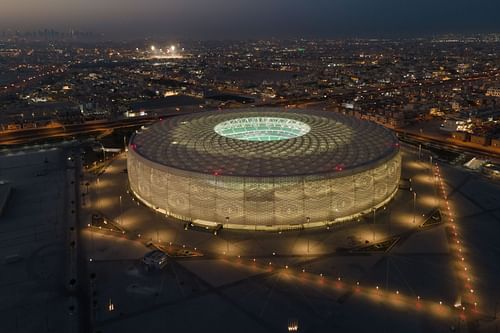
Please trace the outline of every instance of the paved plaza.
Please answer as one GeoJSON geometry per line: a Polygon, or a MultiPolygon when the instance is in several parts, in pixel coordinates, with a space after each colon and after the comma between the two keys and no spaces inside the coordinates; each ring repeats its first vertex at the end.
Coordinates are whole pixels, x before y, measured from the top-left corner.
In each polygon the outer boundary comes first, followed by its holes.
{"type": "Polygon", "coordinates": [[[377,331],[440,332],[467,326],[467,320],[457,315],[454,306],[459,290],[444,224],[420,227],[442,203],[428,156],[418,157],[418,151],[405,148],[401,190],[387,207],[358,221],[322,229],[285,232],[231,232],[223,230],[216,236],[209,232],[185,229],[185,223],[159,214],[135,201],[127,191],[126,156],[121,154],[100,174],[88,176],[89,191],[82,221],[90,221],[92,213],[99,212],[126,230],[126,234],[106,232],[92,228],[86,230],[86,250],[100,279],[97,288],[107,291],[100,303],[112,303],[115,310],[103,309],[97,313],[96,326],[103,332],[118,332],[124,328],[141,327],[161,328],[196,332],[202,330],[226,331],[237,326],[239,331],[255,331],[286,332],[289,322],[297,321],[302,332],[343,331],[377,331]],[[168,247],[180,247],[202,252],[205,256],[193,258],[173,258],[164,271],[155,273],[145,272],[138,259],[149,250],[145,245],[149,242],[168,247]],[[388,251],[363,251],[367,247],[385,240],[397,240],[388,251]],[[415,202],[410,187],[417,193],[415,202]]]}
{"type": "Polygon", "coordinates": [[[117,155],[105,167],[86,171],[81,179],[75,179],[75,161],[68,161],[68,148],[59,147],[14,151],[1,155],[0,179],[9,181],[13,189],[0,220],[2,271],[0,279],[2,325],[10,332],[58,332],[85,331],[93,327],[95,332],[124,332],[158,330],[192,332],[206,331],[285,332],[297,325],[300,332],[400,332],[497,332],[499,323],[496,314],[500,292],[497,282],[499,249],[496,235],[500,227],[500,185],[480,175],[458,167],[439,165],[432,168],[428,156],[408,147],[403,147],[403,170],[401,188],[394,200],[384,208],[357,221],[318,229],[284,232],[239,232],[222,230],[215,236],[212,231],[187,229],[184,222],[159,214],[137,202],[127,191],[126,154],[117,155]],[[77,222],[81,235],[79,247],[78,293],[72,293],[67,278],[72,275],[67,229],[72,223],[71,212],[75,195],[80,195],[82,206],[77,222]],[[203,256],[171,257],[166,268],[160,271],[146,271],[139,259],[154,246],[191,251],[203,256]],[[93,214],[100,214],[116,227],[114,231],[91,227],[93,214]],[[428,224],[437,208],[442,215],[442,222],[428,224]],[[76,182],[80,187],[80,194],[71,186],[76,182]]]}

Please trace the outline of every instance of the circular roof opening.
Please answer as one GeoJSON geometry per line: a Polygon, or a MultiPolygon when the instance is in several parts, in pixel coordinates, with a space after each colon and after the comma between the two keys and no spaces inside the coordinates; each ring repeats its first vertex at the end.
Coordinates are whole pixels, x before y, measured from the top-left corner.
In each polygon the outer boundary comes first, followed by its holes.
{"type": "Polygon", "coordinates": [[[310,126],[305,123],[293,119],[273,117],[249,117],[245,118],[238,118],[232,119],[219,123],[214,127],[214,131],[221,136],[239,140],[252,141],[272,141],[285,140],[302,136],[306,134],[311,130],[310,126]]]}

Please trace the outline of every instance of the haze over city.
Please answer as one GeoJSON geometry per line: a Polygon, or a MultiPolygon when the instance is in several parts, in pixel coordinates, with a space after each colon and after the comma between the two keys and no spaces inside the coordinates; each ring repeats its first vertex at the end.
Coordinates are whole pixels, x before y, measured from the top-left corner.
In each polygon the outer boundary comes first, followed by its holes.
{"type": "Polygon", "coordinates": [[[71,1],[63,0],[3,0],[0,15],[0,29],[26,30],[47,28],[61,30],[77,29],[102,33],[108,38],[128,39],[154,36],[174,38],[203,39],[275,38],[294,37],[321,38],[425,35],[441,33],[463,33],[494,32],[500,30],[500,21],[497,14],[500,10],[500,3],[495,0],[468,1],[464,0],[421,1],[399,0],[274,0],[270,1],[260,0],[142,0],[71,1]]]}

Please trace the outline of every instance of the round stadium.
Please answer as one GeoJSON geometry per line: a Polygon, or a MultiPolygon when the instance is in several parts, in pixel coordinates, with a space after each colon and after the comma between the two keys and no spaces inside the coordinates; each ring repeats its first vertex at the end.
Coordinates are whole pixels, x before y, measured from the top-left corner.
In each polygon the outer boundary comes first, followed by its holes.
{"type": "Polygon", "coordinates": [[[143,203],[161,213],[202,226],[249,230],[284,230],[323,226],[354,219],[388,203],[397,192],[401,170],[401,159],[398,140],[391,131],[373,123],[331,112],[300,109],[252,108],[218,111],[210,111],[165,119],[137,132],[130,140],[128,156],[128,173],[130,190],[143,203]]]}

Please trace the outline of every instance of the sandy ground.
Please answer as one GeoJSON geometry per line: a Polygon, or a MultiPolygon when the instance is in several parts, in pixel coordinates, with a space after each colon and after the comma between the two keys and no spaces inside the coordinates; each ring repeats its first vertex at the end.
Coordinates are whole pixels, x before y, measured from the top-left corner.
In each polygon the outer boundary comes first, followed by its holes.
{"type": "Polygon", "coordinates": [[[68,311],[69,301],[65,289],[66,246],[65,237],[65,210],[69,205],[66,199],[69,186],[66,170],[66,154],[63,148],[53,149],[15,151],[0,156],[0,179],[9,181],[13,189],[4,213],[0,218],[0,332],[71,332],[74,327],[73,320],[68,311]],[[18,260],[7,264],[5,259],[10,256],[18,256],[18,260]]]}

